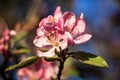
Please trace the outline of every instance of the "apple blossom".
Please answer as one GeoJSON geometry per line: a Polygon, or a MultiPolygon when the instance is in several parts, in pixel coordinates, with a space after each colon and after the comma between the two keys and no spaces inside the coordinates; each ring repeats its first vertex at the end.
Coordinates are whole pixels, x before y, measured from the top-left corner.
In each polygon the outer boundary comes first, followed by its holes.
{"type": "Polygon", "coordinates": [[[59,46],[61,49],[61,50],[65,49],[69,45],[85,43],[87,41],[91,38],[91,34],[83,34],[83,33],[85,30],[85,23],[83,19],[83,12],[80,17],[81,18],[76,18],[75,14],[71,12],[66,12],[62,14],[61,10],[62,9],[58,6],[55,11],[54,16],[50,15],[47,17],[42,19],[40,23],[39,22],[39,26],[36,33],[38,35],[35,38],[33,42],[35,46],[39,48],[40,51],[38,52],[40,53],[39,56],[52,57],[55,53],[55,48],[58,51],[60,51],[59,46]]]}
{"type": "MultiPolygon", "coordinates": [[[[39,25],[39,28],[37,30],[37,35],[34,40],[33,42],[35,45],[36,46],[40,48],[38,49],[42,52],[40,53],[44,55],[43,56],[51,57],[56,53],[54,52],[56,48],[59,52],[60,51],[59,48],[60,47],[62,48],[60,49],[65,49],[67,46],[67,38],[64,34],[63,27],[63,23],[62,12],[60,11],[60,7],[56,7],[58,8],[55,10],[54,16],[50,15],[46,18],[42,19],[39,25]]],[[[39,56],[41,56],[40,54],[39,56]]]]}

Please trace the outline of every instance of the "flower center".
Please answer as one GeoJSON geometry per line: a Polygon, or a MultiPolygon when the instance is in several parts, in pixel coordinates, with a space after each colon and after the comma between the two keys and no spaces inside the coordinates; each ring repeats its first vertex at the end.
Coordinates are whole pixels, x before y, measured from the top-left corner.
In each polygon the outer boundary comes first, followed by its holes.
{"type": "Polygon", "coordinates": [[[48,38],[53,46],[58,46],[59,45],[58,36],[56,35],[56,31],[52,31],[51,33],[47,35],[48,38]]]}

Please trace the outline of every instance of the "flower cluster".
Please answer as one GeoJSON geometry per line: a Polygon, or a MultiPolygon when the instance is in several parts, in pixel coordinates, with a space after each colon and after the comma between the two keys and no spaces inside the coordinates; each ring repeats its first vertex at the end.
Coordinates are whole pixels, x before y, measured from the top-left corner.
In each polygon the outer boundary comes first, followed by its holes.
{"type": "Polygon", "coordinates": [[[9,33],[10,33],[9,29],[5,29],[4,33],[3,31],[3,36],[0,40],[0,53],[4,53],[4,55],[7,55],[8,51],[8,42],[10,38],[9,33]]]}
{"type": "Polygon", "coordinates": [[[2,38],[0,38],[0,53],[4,53],[2,54],[7,55],[9,46],[10,41],[9,43],[10,39],[10,37],[17,35],[15,34],[17,33],[13,30],[10,31],[7,27],[3,33],[2,38]]]}
{"type": "Polygon", "coordinates": [[[55,11],[54,16],[50,15],[47,17],[42,19],[37,30],[37,35],[34,40],[33,43],[34,43],[36,47],[38,47],[41,53],[40,52],[39,56],[51,57],[55,54],[55,50],[60,51],[60,49],[62,50],[67,48],[69,46],[67,45],[79,44],[83,43],[87,41],[91,38],[91,34],[83,34],[83,33],[85,30],[85,23],[83,17],[83,13],[81,14],[79,18],[76,18],[75,14],[71,12],[67,12],[63,13],[61,12],[61,8],[58,6],[55,11]]]}

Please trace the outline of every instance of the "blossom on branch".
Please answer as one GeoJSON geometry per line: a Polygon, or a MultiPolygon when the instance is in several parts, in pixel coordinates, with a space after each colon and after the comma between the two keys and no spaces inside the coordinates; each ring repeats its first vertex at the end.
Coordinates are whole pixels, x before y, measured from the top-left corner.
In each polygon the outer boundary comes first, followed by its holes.
{"type": "Polygon", "coordinates": [[[40,52],[39,50],[40,55],[39,56],[51,57],[54,56],[55,52],[55,50],[60,51],[60,49],[62,50],[66,48],[70,45],[77,44],[85,43],[87,41],[91,38],[91,34],[83,34],[83,33],[85,30],[85,23],[83,17],[83,12],[80,17],[81,18],[76,18],[75,14],[71,12],[67,12],[63,13],[62,14],[60,6],[58,6],[55,11],[54,14],[54,16],[50,15],[47,17],[42,19],[40,23],[39,22],[39,26],[36,33],[37,35],[34,40],[33,42],[35,46],[39,48],[40,52]]]}
{"type": "Polygon", "coordinates": [[[51,57],[55,54],[54,52],[56,48],[59,52],[59,47],[61,47],[61,49],[65,49],[67,46],[67,38],[64,34],[63,27],[63,20],[62,13],[59,6],[58,8],[57,6],[56,12],[55,10],[54,16],[50,15],[46,18],[42,19],[39,25],[39,28],[37,30],[37,35],[34,40],[34,42],[35,46],[39,47],[40,51],[42,51],[41,54],[43,53],[43,57],[44,56],[51,57]],[[44,55],[45,54],[46,52],[46,55],[44,55]]]}

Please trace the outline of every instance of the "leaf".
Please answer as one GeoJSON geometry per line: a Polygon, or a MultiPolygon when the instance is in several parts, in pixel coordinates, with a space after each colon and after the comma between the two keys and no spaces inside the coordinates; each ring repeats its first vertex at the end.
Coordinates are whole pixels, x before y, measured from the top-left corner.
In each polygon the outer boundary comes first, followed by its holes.
{"type": "Polygon", "coordinates": [[[10,66],[4,71],[8,71],[22,68],[29,66],[35,63],[41,59],[41,57],[37,56],[31,56],[33,57],[29,57],[25,60],[15,65],[10,66]]]}
{"type": "Polygon", "coordinates": [[[13,53],[11,54],[23,54],[30,53],[30,50],[26,48],[22,49],[19,49],[10,51],[13,53]]]}
{"type": "Polygon", "coordinates": [[[102,67],[107,68],[109,67],[107,63],[104,58],[103,58],[100,56],[95,55],[90,53],[88,53],[81,51],[77,51],[79,52],[68,53],[70,56],[74,58],[79,60],[80,62],[84,64],[88,64],[94,66],[102,67]]]}
{"type": "Polygon", "coordinates": [[[60,61],[62,59],[60,58],[56,55],[52,56],[54,57],[45,57],[45,60],[49,62],[54,61],[60,61]]]}
{"type": "Polygon", "coordinates": [[[50,60],[50,62],[53,61],[60,61],[62,59],[58,58],[52,58],[46,57],[45,60],[49,62],[50,60]]]}
{"type": "Polygon", "coordinates": [[[21,40],[26,37],[27,33],[28,32],[23,32],[25,33],[22,33],[16,36],[14,40],[15,43],[19,42],[21,40]]]}

